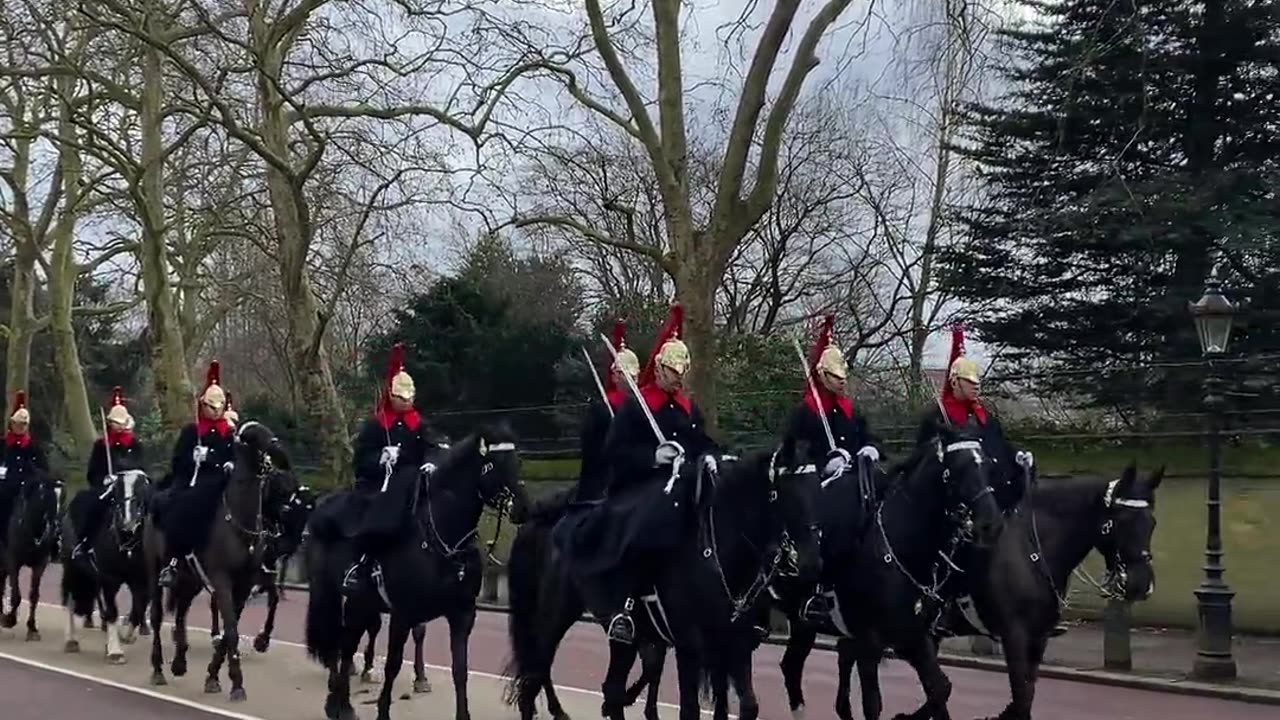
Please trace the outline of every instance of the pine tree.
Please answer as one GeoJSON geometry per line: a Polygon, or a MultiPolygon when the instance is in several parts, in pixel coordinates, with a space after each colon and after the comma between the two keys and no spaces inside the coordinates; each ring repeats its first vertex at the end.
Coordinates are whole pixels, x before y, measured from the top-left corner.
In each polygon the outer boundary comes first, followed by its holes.
{"type": "MultiPolygon", "coordinates": [[[[995,103],[967,107],[960,154],[975,164],[986,190],[981,203],[955,209],[971,240],[941,257],[943,286],[970,306],[975,326],[983,340],[1010,348],[1013,360],[1060,363],[1093,372],[1069,381],[1100,404],[1131,406],[1145,399],[1163,408],[1194,403],[1196,396],[1160,374],[1107,380],[1107,366],[1196,357],[1199,351],[1186,303],[1198,298],[1213,261],[1220,261],[1232,287],[1252,296],[1255,314],[1280,305],[1280,203],[1275,196],[1280,130],[1280,0],[1022,0],[1039,14],[1035,24],[1002,32],[1014,59],[1001,70],[1010,90],[995,103]]],[[[1243,351],[1275,346],[1276,335],[1255,322],[1236,347],[1243,351]]]]}

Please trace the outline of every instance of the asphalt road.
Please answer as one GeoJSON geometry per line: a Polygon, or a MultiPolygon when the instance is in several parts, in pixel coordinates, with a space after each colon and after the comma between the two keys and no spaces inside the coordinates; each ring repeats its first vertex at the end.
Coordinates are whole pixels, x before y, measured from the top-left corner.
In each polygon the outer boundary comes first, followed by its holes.
{"type": "MultiPolygon", "coordinates": [[[[275,643],[266,655],[257,655],[242,642],[248,702],[232,705],[222,696],[201,693],[210,644],[194,628],[208,628],[207,597],[199,599],[192,615],[193,638],[190,674],[156,690],[147,686],[149,638],[126,648],[128,665],[108,667],[103,660],[103,636],[99,630],[81,631],[82,653],[73,656],[62,652],[66,614],[59,608],[43,607],[38,616],[44,640],[27,644],[21,631],[0,631],[0,695],[5,720],[89,717],[99,720],[122,718],[230,717],[242,720],[314,720],[323,716],[324,671],[305,658],[301,646],[306,594],[294,591],[280,607],[275,643]],[[39,664],[38,669],[13,660],[39,664]]],[[[1111,687],[1044,678],[1039,682],[1035,712],[1036,720],[1076,720],[1090,716],[1113,720],[1269,720],[1276,717],[1275,707],[1111,687]]],[[[579,625],[567,636],[555,667],[555,679],[568,712],[578,719],[598,717],[600,683],[608,656],[600,628],[579,625]]],[[[506,720],[517,715],[501,702],[502,671],[508,656],[505,615],[482,613],[471,641],[470,707],[475,720],[506,720]]],[[[949,708],[956,719],[995,716],[1008,701],[1008,686],[1003,674],[947,667],[954,689],[949,708]]],[[[428,626],[427,656],[435,692],[399,702],[392,708],[395,717],[449,717],[454,707],[448,672],[447,632],[442,622],[428,626]]],[[[789,716],[778,666],[782,648],[766,645],[756,654],[756,684],[765,720],[781,720],[789,716]]],[[[810,658],[806,674],[809,717],[832,717],[836,682],[834,655],[817,650],[810,658]]],[[[916,708],[922,698],[912,671],[901,662],[889,661],[880,668],[887,717],[916,708]]],[[[676,697],[673,660],[663,684],[663,718],[674,718],[676,697]]],[[[260,627],[266,609],[258,603],[247,608],[242,633],[251,637],[260,627]]],[[[374,710],[362,702],[372,699],[369,688],[355,702],[362,717],[371,718],[374,710]]],[[[406,666],[397,682],[397,697],[408,690],[412,674],[406,666]]],[[[56,571],[41,590],[44,598],[57,598],[56,571]]],[[[166,659],[172,659],[166,627],[166,659]]]]}

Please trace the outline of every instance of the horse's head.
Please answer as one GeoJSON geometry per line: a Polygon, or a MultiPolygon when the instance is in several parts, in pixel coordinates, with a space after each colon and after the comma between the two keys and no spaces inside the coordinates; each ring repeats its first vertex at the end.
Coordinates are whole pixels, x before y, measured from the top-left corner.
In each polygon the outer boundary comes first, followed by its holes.
{"type": "Polygon", "coordinates": [[[1125,469],[1120,478],[1108,484],[1104,499],[1103,519],[1094,546],[1105,559],[1108,577],[1103,583],[1104,589],[1131,602],[1148,598],[1154,590],[1155,576],[1151,551],[1151,540],[1156,524],[1155,511],[1155,492],[1162,481],[1165,469],[1161,467],[1146,480],[1139,478],[1135,465],[1131,464],[1125,469]]]}
{"type": "Polygon", "coordinates": [[[235,449],[238,466],[253,477],[260,479],[265,483],[265,507],[274,514],[283,511],[284,507],[299,489],[300,485],[293,470],[291,460],[279,440],[268,426],[258,421],[248,421],[237,427],[235,449]]]}
{"type": "Polygon", "coordinates": [[[817,512],[820,484],[818,476],[812,473],[794,474],[779,472],[772,452],[755,452],[739,460],[725,463],[726,489],[736,491],[741,500],[719,505],[719,510],[736,510],[746,522],[763,521],[766,532],[776,538],[785,552],[794,554],[794,563],[800,582],[815,582],[821,571],[821,534],[817,512]],[[760,514],[751,506],[759,506],[760,514]]]}
{"type": "Polygon", "coordinates": [[[437,471],[443,477],[448,477],[451,485],[457,482],[473,482],[481,501],[497,510],[509,510],[511,521],[520,524],[527,516],[530,506],[528,494],[520,475],[520,464],[515,434],[506,422],[484,427],[448,448],[437,471]]]}
{"type": "Polygon", "coordinates": [[[942,467],[942,475],[945,491],[951,501],[962,505],[974,515],[974,541],[983,546],[993,543],[1003,527],[1003,516],[992,492],[989,479],[990,463],[984,452],[980,439],[980,429],[971,421],[960,427],[944,426],[940,430],[936,448],[937,458],[942,467]]]}
{"type": "Polygon", "coordinates": [[[139,528],[150,504],[152,493],[152,485],[148,476],[143,470],[124,470],[116,473],[110,492],[113,502],[115,521],[120,531],[131,534],[139,528]]]}
{"type": "Polygon", "coordinates": [[[33,536],[39,541],[55,523],[62,504],[63,492],[63,484],[40,470],[34,469],[23,478],[19,494],[21,519],[24,525],[29,528],[33,536]]]}

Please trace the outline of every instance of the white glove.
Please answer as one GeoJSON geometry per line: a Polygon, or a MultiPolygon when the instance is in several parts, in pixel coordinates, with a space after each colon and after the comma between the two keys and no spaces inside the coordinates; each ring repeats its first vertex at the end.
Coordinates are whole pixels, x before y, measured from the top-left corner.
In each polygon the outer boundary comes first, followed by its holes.
{"type": "Polygon", "coordinates": [[[718,474],[718,463],[715,457],[711,455],[704,455],[701,462],[702,462],[703,471],[708,474],[714,476],[718,474]]]}
{"type": "Polygon", "coordinates": [[[824,468],[822,473],[824,477],[832,477],[844,471],[847,467],[851,460],[850,454],[842,448],[837,448],[829,454],[829,458],[824,468]]]}
{"type": "Polygon", "coordinates": [[[858,457],[868,458],[873,463],[879,462],[880,456],[878,449],[873,446],[869,445],[861,448],[857,453],[858,457]]]}
{"type": "Polygon", "coordinates": [[[684,447],[673,441],[668,441],[660,444],[655,451],[655,464],[659,466],[664,466],[673,464],[677,458],[682,457],[685,453],[684,447]]]}
{"type": "Polygon", "coordinates": [[[198,464],[203,463],[207,458],[209,450],[208,446],[198,445],[193,449],[192,457],[194,462],[198,464]]]}
{"type": "Polygon", "coordinates": [[[1030,471],[1034,466],[1034,455],[1029,451],[1018,451],[1015,456],[1015,462],[1026,470],[1030,471]]]}
{"type": "Polygon", "coordinates": [[[234,468],[234,463],[229,461],[222,464],[222,468],[229,476],[233,472],[234,468]]]}
{"type": "Polygon", "coordinates": [[[429,477],[434,474],[437,469],[436,465],[430,462],[426,462],[420,466],[420,470],[422,474],[429,477]]]}
{"type": "Polygon", "coordinates": [[[7,466],[3,465],[0,465],[0,479],[4,479],[7,475],[7,466]]]}
{"type": "Polygon", "coordinates": [[[380,459],[380,464],[387,467],[394,465],[398,460],[400,449],[398,446],[387,446],[383,448],[380,459]]]}

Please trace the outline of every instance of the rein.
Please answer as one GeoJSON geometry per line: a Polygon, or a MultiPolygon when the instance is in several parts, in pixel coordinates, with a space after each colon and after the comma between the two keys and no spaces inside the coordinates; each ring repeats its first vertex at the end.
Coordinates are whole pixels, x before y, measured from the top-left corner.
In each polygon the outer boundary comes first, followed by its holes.
{"type": "MultiPolygon", "coordinates": [[[[426,524],[419,519],[417,523],[424,538],[420,544],[421,549],[427,551],[435,549],[445,561],[452,561],[460,554],[465,552],[467,544],[479,535],[479,523],[454,543],[449,543],[440,535],[435,517],[434,508],[429,488],[425,494],[426,516],[426,524]]],[[[477,487],[473,488],[483,507],[489,506],[493,508],[497,516],[497,523],[494,537],[487,545],[487,559],[497,562],[492,553],[500,537],[502,521],[506,513],[506,509],[514,498],[513,492],[508,488],[504,487],[491,498],[486,499],[477,482],[477,487]]],[[[513,452],[517,449],[515,443],[498,443],[485,447],[484,454],[500,452],[513,452]]],[[[493,468],[492,463],[487,462],[481,467],[480,476],[487,475],[493,468]]],[[[458,579],[462,580],[466,568],[460,565],[458,569],[458,579]]]]}

